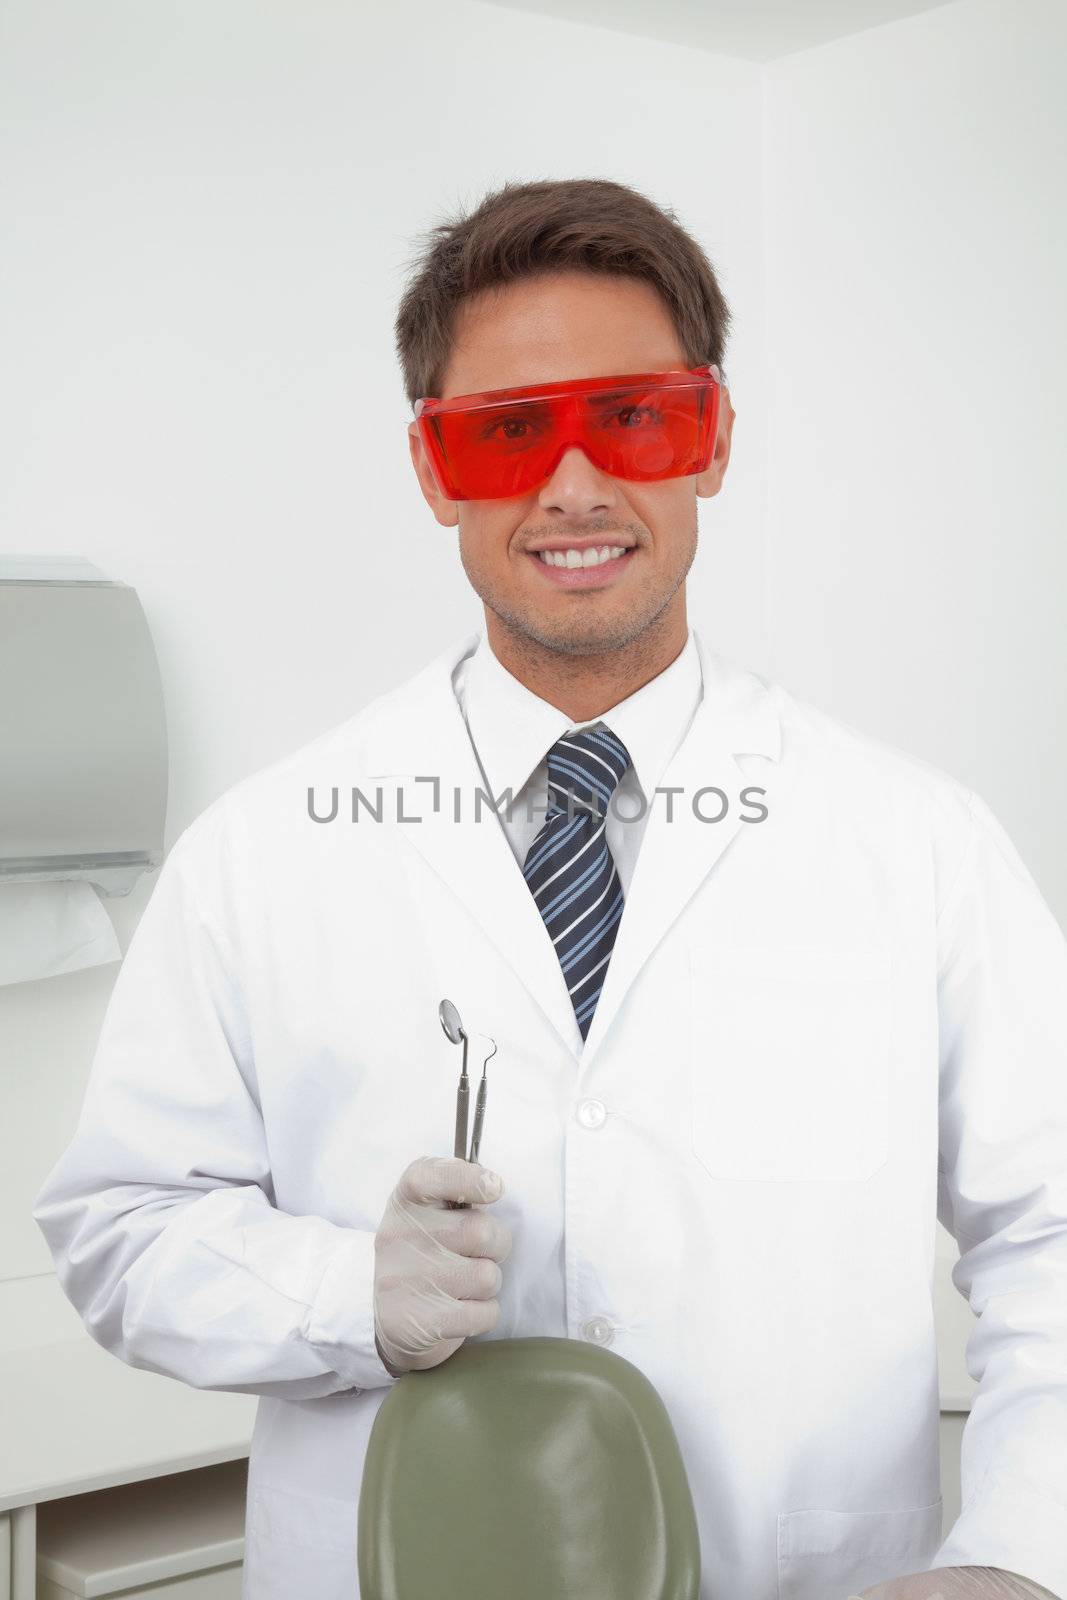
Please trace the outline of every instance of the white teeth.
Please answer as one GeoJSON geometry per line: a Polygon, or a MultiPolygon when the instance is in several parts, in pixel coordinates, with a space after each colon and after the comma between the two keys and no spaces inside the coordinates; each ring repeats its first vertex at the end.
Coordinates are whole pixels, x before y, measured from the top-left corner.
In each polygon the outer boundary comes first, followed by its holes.
{"type": "Polygon", "coordinates": [[[574,549],[563,551],[555,551],[543,550],[539,552],[540,558],[544,563],[569,568],[594,566],[615,558],[625,553],[627,547],[605,547],[599,548],[589,547],[583,551],[574,549]]]}

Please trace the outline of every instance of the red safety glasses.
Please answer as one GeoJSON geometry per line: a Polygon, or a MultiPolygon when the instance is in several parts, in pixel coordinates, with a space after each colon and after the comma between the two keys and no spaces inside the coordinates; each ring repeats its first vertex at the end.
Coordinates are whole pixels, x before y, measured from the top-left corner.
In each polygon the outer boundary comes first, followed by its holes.
{"type": "Polygon", "coordinates": [[[416,424],[440,492],[451,501],[505,498],[528,493],[549,479],[567,448],[580,447],[601,472],[630,481],[654,481],[700,473],[710,462],[717,433],[721,376],[715,364],[688,369],[557,382],[457,396],[446,400],[420,398],[415,405],[416,424]]]}

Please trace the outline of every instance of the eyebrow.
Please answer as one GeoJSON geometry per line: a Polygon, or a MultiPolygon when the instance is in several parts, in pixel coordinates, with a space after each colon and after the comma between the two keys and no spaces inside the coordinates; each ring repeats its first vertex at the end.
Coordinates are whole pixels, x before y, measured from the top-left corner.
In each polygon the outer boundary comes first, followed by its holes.
{"type": "Polygon", "coordinates": [[[644,392],[641,385],[630,385],[615,390],[604,392],[593,392],[588,395],[590,403],[597,406],[607,405],[627,396],[644,392]]]}

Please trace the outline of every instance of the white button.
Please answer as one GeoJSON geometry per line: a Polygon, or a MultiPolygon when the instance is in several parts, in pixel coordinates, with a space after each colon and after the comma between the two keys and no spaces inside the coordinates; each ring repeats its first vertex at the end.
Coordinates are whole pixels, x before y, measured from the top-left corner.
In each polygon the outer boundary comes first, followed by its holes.
{"type": "Polygon", "coordinates": [[[606,1345],[612,1342],[614,1334],[613,1324],[604,1316],[594,1316],[586,1321],[582,1328],[583,1336],[589,1341],[599,1345],[606,1345]]]}
{"type": "Polygon", "coordinates": [[[606,1109],[603,1103],[596,1099],[585,1099],[578,1105],[577,1116],[579,1121],[586,1129],[596,1129],[602,1126],[606,1118],[606,1109]]]}

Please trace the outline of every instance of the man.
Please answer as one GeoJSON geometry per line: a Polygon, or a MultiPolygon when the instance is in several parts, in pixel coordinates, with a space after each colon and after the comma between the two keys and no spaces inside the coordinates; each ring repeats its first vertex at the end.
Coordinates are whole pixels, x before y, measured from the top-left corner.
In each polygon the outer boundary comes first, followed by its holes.
{"type": "Polygon", "coordinates": [[[728,314],[709,262],[670,214],[616,183],[583,180],[509,185],[437,233],[396,319],[418,483],[485,607],[485,629],[452,645],[402,687],[215,801],[175,844],[116,982],[77,1135],[35,1202],[63,1286],[95,1338],[123,1359],[199,1386],[261,1394],[250,1464],[245,1596],[354,1596],[355,1511],[368,1435],[381,1400],[400,1372],[440,1364],[467,1338],[552,1334],[610,1345],[656,1384],[677,1432],[698,1513],[705,1594],[757,1600],[913,1600],[1067,1594],[1067,1073],[1067,945],[1010,841],[983,801],[944,773],[851,730],[714,652],[687,623],[684,580],[697,550],[697,500],[719,492],[729,460],[734,412],[721,373],[728,314]],[[936,1351],[930,1289],[937,1215],[962,1247],[954,1279],[980,1317],[968,1354],[979,1388],[963,1437],[963,1510],[941,1539],[936,1351]],[[433,1155],[450,1141],[455,1055],[437,1025],[441,998],[457,1004],[492,1088],[480,1163],[433,1155]]]}

